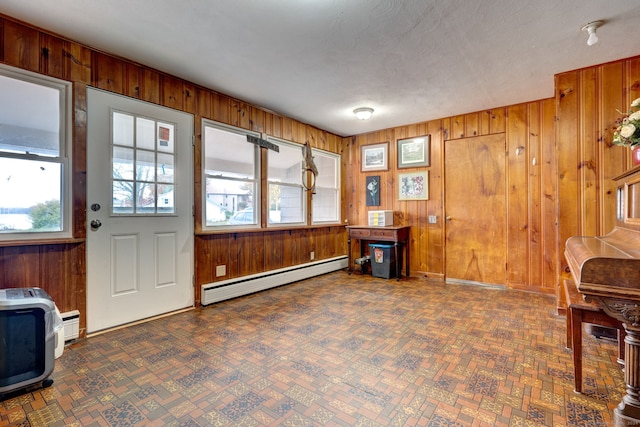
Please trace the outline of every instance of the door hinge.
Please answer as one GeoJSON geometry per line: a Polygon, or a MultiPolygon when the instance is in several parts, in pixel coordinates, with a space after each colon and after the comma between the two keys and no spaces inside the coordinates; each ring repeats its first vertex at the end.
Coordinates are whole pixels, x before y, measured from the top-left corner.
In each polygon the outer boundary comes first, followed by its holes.
{"type": "Polygon", "coordinates": [[[195,146],[195,134],[193,134],[192,137],[192,146],[195,146]]]}

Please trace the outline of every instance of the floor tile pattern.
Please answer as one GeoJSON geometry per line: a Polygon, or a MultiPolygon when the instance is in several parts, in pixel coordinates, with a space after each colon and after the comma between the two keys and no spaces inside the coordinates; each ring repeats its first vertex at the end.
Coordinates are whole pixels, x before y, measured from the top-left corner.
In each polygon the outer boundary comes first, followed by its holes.
{"type": "Polygon", "coordinates": [[[572,355],[565,347],[565,318],[556,314],[554,297],[547,295],[433,281],[421,278],[386,280],[342,271],[92,337],[68,346],[56,363],[50,388],[20,391],[0,401],[0,426],[42,427],[47,426],[171,426],[175,427],[240,426],[606,426],[613,425],[613,410],[624,394],[623,372],[616,362],[617,344],[584,334],[584,394],[574,394],[572,355]]]}

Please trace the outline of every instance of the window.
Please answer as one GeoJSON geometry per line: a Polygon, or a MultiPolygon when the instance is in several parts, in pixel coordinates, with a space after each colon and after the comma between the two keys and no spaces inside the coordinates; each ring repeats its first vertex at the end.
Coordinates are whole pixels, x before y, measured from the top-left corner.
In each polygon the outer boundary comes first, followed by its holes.
{"type": "MultiPolygon", "coordinates": [[[[309,172],[303,171],[303,145],[281,140],[273,137],[267,137],[263,145],[276,145],[279,151],[246,141],[248,136],[262,139],[260,134],[203,119],[203,229],[212,230],[224,228],[260,228],[264,217],[267,227],[307,226],[310,194],[303,186],[309,172]],[[264,192],[265,211],[261,213],[261,192],[264,192]],[[267,163],[261,168],[260,157],[267,163]],[[261,170],[267,175],[261,176],[261,170]]],[[[313,196],[313,224],[340,223],[340,155],[314,149],[313,154],[319,173],[316,184],[316,192],[313,196]]]]}
{"type": "Polygon", "coordinates": [[[335,154],[315,149],[312,150],[315,164],[318,169],[318,175],[316,181],[316,194],[313,195],[312,214],[312,221],[314,224],[335,222],[340,222],[340,194],[341,190],[340,163],[340,156],[335,154]]]}
{"type": "Polygon", "coordinates": [[[175,124],[161,122],[127,113],[115,111],[112,114],[112,215],[147,215],[174,214],[175,187],[174,176],[175,154],[175,124]]]}
{"type": "Polygon", "coordinates": [[[231,226],[236,227],[258,227],[260,223],[259,170],[259,146],[247,141],[247,135],[259,137],[259,134],[215,123],[207,120],[203,120],[203,160],[204,180],[203,227],[208,228],[231,226]]]}
{"type": "Polygon", "coordinates": [[[70,224],[70,167],[69,154],[71,91],[71,83],[0,65],[0,136],[0,223],[0,239],[7,240],[61,237],[71,237],[70,224]]]}
{"type": "Polygon", "coordinates": [[[267,150],[268,174],[267,178],[268,186],[268,198],[267,203],[269,211],[268,220],[268,225],[301,225],[306,223],[306,195],[302,183],[302,146],[281,141],[270,137],[269,141],[279,146],[279,152],[271,149],[267,150]]]}

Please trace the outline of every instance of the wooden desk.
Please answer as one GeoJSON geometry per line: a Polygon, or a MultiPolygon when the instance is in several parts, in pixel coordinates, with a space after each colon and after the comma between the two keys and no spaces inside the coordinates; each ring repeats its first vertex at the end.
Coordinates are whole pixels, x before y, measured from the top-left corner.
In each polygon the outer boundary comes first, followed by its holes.
{"type": "Polygon", "coordinates": [[[626,335],[625,330],[620,321],[606,314],[598,304],[594,302],[586,302],[583,297],[578,291],[574,282],[570,280],[566,280],[563,282],[567,307],[566,321],[567,327],[567,347],[573,349],[574,369],[574,391],[578,393],[582,393],[582,323],[589,323],[595,325],[610,327],[618,329],[618,363],[624,366],[624,355],[625,351],[624,340],[626,335]]]}
{"type": "Polygon", "coordinates": [[[356,226],[346,226],[348,234],[348,270],[350,275],[352,271],[351,239],[360,239],[360,257],[364,256],[366,241],[374,242],[376,241],[393,242],[396,262],[396,279],[400,280],[402,266],[400,261],[399,252],[401,256],[404,248],[405,258],[405,275],[409,277],[410,273],[409,267],[410,263],[409,236],[410,226],[388,226],[384,227],[356,226]]]}

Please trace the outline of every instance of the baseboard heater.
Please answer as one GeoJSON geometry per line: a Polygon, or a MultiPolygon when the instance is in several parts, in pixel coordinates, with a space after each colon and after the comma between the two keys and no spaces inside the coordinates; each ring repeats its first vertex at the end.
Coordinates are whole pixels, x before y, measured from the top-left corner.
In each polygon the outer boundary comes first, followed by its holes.
{"type": "Polygon", "coordinates": [[[202,305],[206,305],[225,300],[257,292],[290,283],[327,273],[347,268],[348,264],[348,260],[346,256],[342,256],[270,271],[202,285],[201,288],[202,296],[201,301],[202,305]]]}
{"type": "Polygon", "coordinates": [[[74,340],[79,338],[79,322],[80,312],[77,310],[72,310],[72,311],[61,313],[61,317],[63,321],[64,332],[64,336],[65,342],[68,341],[74,340]]]}

